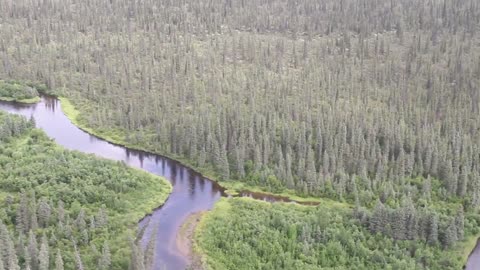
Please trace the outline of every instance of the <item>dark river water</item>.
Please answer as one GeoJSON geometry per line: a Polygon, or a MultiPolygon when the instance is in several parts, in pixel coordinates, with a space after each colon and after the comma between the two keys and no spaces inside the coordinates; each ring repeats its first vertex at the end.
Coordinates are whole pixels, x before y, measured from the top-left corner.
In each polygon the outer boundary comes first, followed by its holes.
{"type": "Polygon", "coordinates": [[[62,111],[60,102],[55,98],[43,97],[39,104],[28,105],[0,102],[0,109],[13,113],[35,118],[37,127],[42,129],[59,144],[68,149],[94,154],[98,156],[113,160],[123,161],[131,166],[143,169],[147,171],[164,177],[172,183],[173,190],[168,199],[163,206],[139,222],[139,226],[143,231],[141,242],[145,247],[153,236],[156,242],[154,269],[185,269],[189,261],[181,254],[176,245],[176,237],[177,231],[184,221],[190,214],[200,211],[211,209],[214,204],[223,194],[223,189],[216,183],[204,178],[199,174],[173,160],[159,156],[129,149],[106,142],[81,130],[71,123],[62,111]]]}
{"type": "MultiPolygon", "coordinates": [[[[139,222],[140,240],[144,248],[150,240],[154,239],[155,243],[154,265],[148,269],[165,269],[180,270],[188,267],[189,261],[177,246],[176,237],[178,230],[189,215],[201,211],[209,210],[220,197],[225,196],[224,190],[221,186],[189,168],[168,158],[135,150],[112,144],[89,134],[81,130],[71,123],[61,110],[61,104],[57,99],[49,97],[43,97],[40,103],[28,105],[0,101],[0,109],[8,112],[25,116],[29,118],[33,116],[37,126],[45,131],[48,136],[52,138],[59,144],[68,149],[94,154],[100,157],[124,162],[133,167],[137,167],[154,174],[162,176],[168,180],[173,186],[172,192],[163,206],[144,218],[139,222]]],[[[239,195],[272,202],[278,201],[291,202],[288,198],[260,193],[255,193],[244,191],[239,195]]],[[[466,268],[468,270],[480,270],[480,246],[477,246],[470,256],[466,268]]],[[[309,205],[314,203],[304,203],[309,205]]]]}

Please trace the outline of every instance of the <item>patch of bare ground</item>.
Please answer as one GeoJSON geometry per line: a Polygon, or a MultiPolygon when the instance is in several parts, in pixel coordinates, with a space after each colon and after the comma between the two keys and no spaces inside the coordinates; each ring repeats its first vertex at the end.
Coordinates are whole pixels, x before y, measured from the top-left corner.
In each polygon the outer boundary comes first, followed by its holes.
{"type": "Polygon", "coordinates": [[[197,253],[195,251],[193,247],[194,241],[195,230],[201,218],[206,212],[202,211],[203,212],[194,213],[189,216],[185,221],[180,229],[177,233],[176,242],[177,247],[181,254],[187,258],[189,262],[189,267],[186,269],[200,270],[204,270],[205,268],[202,263],[201,256],[197,253]]]}

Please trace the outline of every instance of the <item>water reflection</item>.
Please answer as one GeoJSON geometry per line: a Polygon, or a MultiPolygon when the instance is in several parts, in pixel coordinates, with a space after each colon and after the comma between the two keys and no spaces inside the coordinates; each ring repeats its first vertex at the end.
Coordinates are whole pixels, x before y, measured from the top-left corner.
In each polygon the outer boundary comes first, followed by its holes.
{"type": "Polygon", "coordinates": [[[42,129],[59,144],[68,149],[91,153],[101,157],[124,162],[131,166],[139,168],[164,177],[172,183],[173,191],[164,206],[158,209],[151,215],[139,222],[139,228],[143,233],[140,241],[145,247],[152,238],[156,241],[156,247],[154,257],[155,270],[163,263],[167,269],[184,269],[188,262],[181,254],[174,243],[177,231],[187,216],[195,212],[209,210],[225,191],[219,185],[211,181],[203,179],[201,175],[172,160],[156,155],[149,154],[141,151],[137,151],[111,144],[88,134],[74,126],[62,112],[60,102],[54,98],[44,97],[39,104],[28,105],[6,102],[0,102],[0,109],[8,112],[22,115],[29,117],[33,116],[36,121],[38,127],[42,129]],[[204,186],[208,186],[208,192],[204,192],[204,186]]]}
{"type": "MultiPolygon", "coordinates": [[[[9,112],[29,117],[33,116],[37,126],[45,131],[48,136],[67,149],[76,150],[125,163],[132,167],[141,168],[147,171],[164,177],[169,180],[173,187],[173,191],[164,205],[139,222],[140,242],[144,248],[151,240],[155,241],[154,269],[160,269],[161,264],[167,269],[184,269],[189,263],[176,246],[176,238],[177,232],[184,220],[192,213],[209,210],[220,197],[226,195],[223,188],[216,183],[175,161],[164,157],[130,149],[109,143],[85,132],[74,126],[62,112],[60,102],[55,98],[44,96],[39,104],[27,105],[0,101],[0,109],[9,112]]],[[[292,202],[289,198],[261,193],[243,191],[240,196],[248,196],[258,200],[292,202]]],[[[316,205],[312,202],[301,204],[316,205]]]]}

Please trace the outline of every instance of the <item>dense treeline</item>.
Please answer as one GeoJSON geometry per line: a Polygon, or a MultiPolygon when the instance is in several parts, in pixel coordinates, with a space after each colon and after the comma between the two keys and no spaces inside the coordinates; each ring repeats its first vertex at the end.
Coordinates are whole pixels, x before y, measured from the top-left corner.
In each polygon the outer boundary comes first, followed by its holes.
{"type": "MultiPolygon", "coordinates": [[[[398,216],[409,220],[410,213],[420,213],[435,203],[442,213],[459,209],[445,209],[443,202],[459,202],[465,213],[476,213],[480,205],[480,131],[479,105],[480,53],[479,42],[480,4],[477,0],[399,1],[364,0],[261,0],[245,1],[205,0],[161,1],[145,0],[93,1],[55,0],[16,0],[1,4],[0,53],[0,75],[4,77],[38,81],[71,98],[82,112],[81,121],[90,127],[120,133],[124,142],[166,154],[187,158],[199,168],[213,169],[221,180],[236,179],[277,192],[287,187],[303,194],[328,197],[356,204],[356,217],[374,232],[381,232],[398,239],[423,239],[435,246],[427,234],[406,235],[388,227],[398,216]],[[402,205],[409,201],[413,206],[402,205]]],[[[438,235],[454,235],[454,213],[447,221],[428,214],[428,222],[416,217],[413,224],[438,228],[438,235]]],[[[450,247],[450,239],[442,244],[450,247]]]]}
{"type": "Polygon", "coordinates": [[[25,118],[7,115],[0,113],[0,142],[4,143],[15,137],[22,135],[30,129],[34,127],[35,123],[34,120],[27,121],[25,118]]]}
{"type": "MultiPolygon", "coordinates": [[[[141,269],[137,265],[135,256],[129,257],[137,248],[135,242],[136,221],[163,202],[166,198],[170,189],[167,182],[142,172],[129,169],[126,165],[99,159],[92,156],[61,149],[40,130],[32,129],[35,121],[0,113],[0,269],[60,270],[65,269],[130,269],[134,270],[141,269]]],[[[146,260],[152,254],[142,253],[146,260]]]]}
{"type": "MultiPolygon", "coordinates": [[[[206,261],[212,269],[402,269],[462,269],[463,260],[453,250],[444,250],[437,246],[432,246],[420,241],[394,241],[390,238],[379,234],[370,234],[368,230],[359,224],[353,216],[351,209],[342,204],[325,202],[316,207],[293,206],[280,203],[272,204],[245,199],[236,199],[221,200],[211,212],[207,213],[196,236],[198,248],[206,253],[206,261]]],[[[467,220],[467,227],[471,225],[467,220]]]]}
{"type": "Polygon", "coordinates": [[[12,101],[29,102],[27,101],[35,102],[39,100],[39,94],[36,88],[19,82],[11,81],[6,81],[0,80],[0,100],[12,101]]]}

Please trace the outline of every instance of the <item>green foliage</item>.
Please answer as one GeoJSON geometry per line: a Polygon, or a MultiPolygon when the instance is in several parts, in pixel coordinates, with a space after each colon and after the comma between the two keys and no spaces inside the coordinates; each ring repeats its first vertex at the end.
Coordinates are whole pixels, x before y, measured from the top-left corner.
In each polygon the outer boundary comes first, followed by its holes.
{"type": "MultiPolygon", "coordinates": [[[[18,247],[16,252],[4,258],[12,258],[23,270],[28,266],[32,269],[73,269],[80,266],[86,269],[127,269],[131,252],[129,239],[134,237],[138,220],[164,202],[171,189],[167,181],[141,171],[129,168],[124,164],[105,160],[77,152],[65,150],[59,147],[40,130],[32,129],[32,123],[23,118],[0,113],[0,187],[5,199],[0,202],[2,213],[0,213],[0,247],[11,242],[18,247]]],[[[8,261],[2,261],[4,265],[10,265],[8,261]]]]}
{"type": "Polygon", "coordinates": [[[406,269],[460,269],[463,265],[463,258],[452,249],[445,250],[438,246],[431,246],[422,241],[395,240],[380,234],[372,234],[354,218],[352,210],[327,203],[323,203],[316,207],[308,207],[277,203],[272,204],[241,198],[223,199],[214,207],[212,212],[207,213],[197,231],[196,238],[198,249],[205,254],[207,263],[211,269],[406,269]]]}
{"type": "Polygon", "coordinates": [[[30,103],[35,102],[39,100],[39,94],[36,88],[33,87],[20,82],[14,81],[6,81],[0,80],[0,99],[10,101],[17,101],[21,102],[30,103]]]}
{"type": "MultiPolygon", "coordinates": [[[[373,234],[371,242],[385,238],[427,245],[424,252],[441,247],[450,250],[463,237],[473,234],[480,205],[480,45],[480,6],[477,0],[445,1],[274,0],[227,1],[223,0],[141,1],[116,0],[61,1],[32,4],[31,0],[8,1],[0,7],[2,22],[0,29],[0,76],[42,82],[53,91],[70,99],[74,104],[64,103],[64,108],[72,121],[87,130],[117,143],[164,154],[182,160],[221,181],[235,180],[273,192],[293,192],[302,196],[326,197],[355,205],[355,219],[373,234]],[[461,210],[465,217],[456,217],[461,210]]],[[[77,214],[83,202],[98,199],[95,195],[69,190],[77,201],[71,205],[77,214]]],[[[387,260],[380,249],[363,255],[378,263],[387,260]]],[[[439,269],[451,267],[445,257],[436,257],[439,269]]],[[[23,186],[10,180],[8,189],[17,189],[23,186]]],[[[110,205],[123,203],[110,197],[110,205]]],[[[397,247],[386,244],[389,253],[397,247]]]]}

